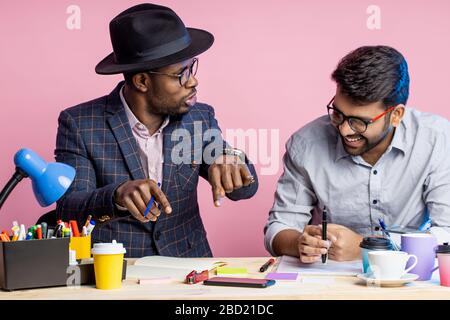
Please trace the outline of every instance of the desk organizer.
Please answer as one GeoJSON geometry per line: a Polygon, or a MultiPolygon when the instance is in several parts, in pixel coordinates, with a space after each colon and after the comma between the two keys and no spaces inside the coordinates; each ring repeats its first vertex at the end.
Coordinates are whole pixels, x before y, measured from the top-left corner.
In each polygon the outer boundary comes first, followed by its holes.
{"type": "Polygon", "coordinates": [[[69,264],[69,238],[57,238],[55,239],[29,240],[6,242],[0,242],[0,287],[7,290],[56,286],[66,285],[67,277],[67,268],[69,264]]]}
{"type": "Polygon", "coordinates": [[[76,258],[77,260],[84,259],[89,259],[91,256],[91,235],[87,236],[81,237],[72,237],[70,240],[70,245],[69,243],[70,250],[72,250],[76,251],[76,258]]]}
{"type": "MultiPolygon", "coordinates": [[[[66,286],[68,282],[68,278],[72,276],[73,272],[69,268],[69,246],[70,238],[57,238],[53,239],[31,240],[20,241],[0,242],[0,287],[4,290],[12,291],[19,289],[27,289],[60,286],[66,286]]],[[[95,274],[94,270],[93,259],[79,264],[80,285],[95,285],[95,274]]],[[[124,259],[122,279],[124,280],[126,276],[126,267],[127,263],[124,259]]]]}

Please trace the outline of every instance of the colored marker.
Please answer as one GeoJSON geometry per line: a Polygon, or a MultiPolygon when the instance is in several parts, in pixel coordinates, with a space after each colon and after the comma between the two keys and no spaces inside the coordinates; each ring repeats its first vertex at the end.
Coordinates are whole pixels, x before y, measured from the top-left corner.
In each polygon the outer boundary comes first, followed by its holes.
{"type": "Polygon", "coordinates": [[[70,237],[70,228],[64,228],[63,231],[63,237],[66,238],[66,237],[70,237]]]}
{"type": "Polygon", "coordinates": [[[91,219],[92,219],[92,215],[88,215],[87,219],[84,225],[86,228],[88,227],[91,219]]]}
{"type": "Polygon", "coordinates": [[[42,239],[42,229],[41,225],[37,225],[36,232],[36,238],[38,239],[42,239]]]}
{"type": "Polygon", "coordinates": [[[90,220],[89,226],[87,228],[87,235],[90,235],[92,232],[95,226],[95,222],[94,220],[90,220]]]}
{"type": "Polygon", "coordinates": [[[3,231],[0,235],[0,240],[5,242],[9,242],[10,240],[9,236],[7,235],[5,231],[3,231]]]}
{"type": "Polygon", "coordinates": [[[30,231],[32,232],[34,240],[35,238],[36,240],[36,231],[37,227],[38,226],[34,225],[30,227],[29,230],[30,231]]]}
{"type": "Polygon", "coordinates": [[[260,267],[259,271],[261,272],[265,272],[269,267],[271,265],[274,263],[275,263],[275,259],[272,258],[270,259],[260,267]]]}
{"type": "Polygon", "coordinates": [[[48,228],[47,233],[47,234],[46,238],[51,239],[51,238],[55,238],[54,234],[55,230],[54,228],[48,228]]]}
{"type": "Polygon", "coordinates": [[[14,234],[17,230],[19,233],[20,229],[20,228],[17,221],[14,221],[13,223],[13,227],[11,229],[13,232],[14,234]]]}
{"type": "Polygon", "coordinates": [[[47,238],[47,232],[48,226],[46,222],[42,222],[41,224],[42,230],[42,236],[44,239],[47,238]]]}
{"type": "Polygon", "coordinates": [[[79,237],[80,235],[78,227],[77,222],[76,220],[70,220],[70,224],[72,232],[73,237],[79,237]]]}
{"type": "Polygon", "coordinates": [[[21,241],[26,239],[26,231],[25,226],[26,225],[22,224],[20,226],[19,236],[18,240],[21,241]]]}
{"type": "Polygon", "coordinates": [[[61,238],[63,235],[62,230],[63,228],[61,224],[58,224],[56,227],[55,231],[54,232],[54,236],[57,238],[61,238]]]}

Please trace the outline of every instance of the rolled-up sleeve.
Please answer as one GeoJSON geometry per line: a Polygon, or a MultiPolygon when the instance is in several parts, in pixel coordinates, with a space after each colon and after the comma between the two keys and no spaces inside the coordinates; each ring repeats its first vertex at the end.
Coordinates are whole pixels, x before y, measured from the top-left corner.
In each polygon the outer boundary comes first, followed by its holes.
{"type": "Polygon", "coordinates": [[[280,231],[288,229],[294,229],[301,232],[311,219],[311,212],[317,202],[317,198],[312,187],[310,180],[307,173],[302,165],[302,158],[305,154],[305,147],[301,140],[292,136],[286,144],[286,151],[283,159],[284,167],[284,171],[278,182],[273,206],[270,211],[268,220],[264,228],[265,240],[265,248],[273,255],[275,255],[272,246],[273,239],[280,231]]]}

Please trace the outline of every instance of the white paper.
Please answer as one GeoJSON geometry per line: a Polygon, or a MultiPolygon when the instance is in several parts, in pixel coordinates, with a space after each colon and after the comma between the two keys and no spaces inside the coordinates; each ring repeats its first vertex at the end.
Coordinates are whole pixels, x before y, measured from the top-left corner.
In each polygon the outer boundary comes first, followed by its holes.
{"type": "Polygon", "coordinates": [[[430,232],[436,237],[438,244],[441,244],[446,242],[450,242],[450,232],[446,230],[448,229],[447,228],[437,227],[431,227],[430,232]]]}
{"type": "Polygon", "coordinates": [[[183,281],[188,273],[189,274],[192,270],[188,269],[170,268],[154,267],[148,266],[132,265],[127,267],[126,279],[151,279],[169,277],[174,280],[183,281]]]}
{"type": "Polygon", "coordinates": [[[222,262],[211,259],[206,260],[197,258],[184,258],[161,256],[148,256],[140,258],[135,261],[135,264],[127,267],[127,279],[152,279],[156,278],[169,277],[175,280],[184,281],[185,277],[192,271],[195,270],[199,272],[206,270],[210,270],[222,262]]]}
{"type": "Polygon", "coordinates": [[[190,271],[195,270],[199,272],[205,270],[209,270],[215,267],[219,261],[212,260],[208,260],[196,258],[181,258],[177,257],[157,256],[148,256],[140,258],[136,261],[134,265],[139,266],[148,266],[161,268],[182,269],[190,269],[190,271]]]}
{"type": "Polygon", "coordinates": [[[355,276],[362,272],[362,262],[361,260],[346,262],[339,262],[328,260],[326,264],[322,264],[322,261],[311,264],[302,264],[298,257],[282,256],[278,265],[277,272],[296,272],[302,275],[319,275],[342,276],[355,276]]]}

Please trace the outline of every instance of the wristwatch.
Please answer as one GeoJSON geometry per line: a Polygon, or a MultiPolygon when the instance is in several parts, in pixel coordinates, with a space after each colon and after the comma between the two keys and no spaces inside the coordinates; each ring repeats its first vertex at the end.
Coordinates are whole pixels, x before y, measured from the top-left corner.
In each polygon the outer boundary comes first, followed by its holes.
{"type": "Polygon", "coordinates": [[[230,155],[238,157],[242,162],[243,163],[247,163],[245,162],[246,158],[245,153],[241,150],[234,148],[225,148],[223,151],[223,155],[230,155]]]}

